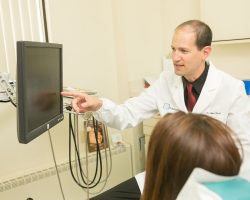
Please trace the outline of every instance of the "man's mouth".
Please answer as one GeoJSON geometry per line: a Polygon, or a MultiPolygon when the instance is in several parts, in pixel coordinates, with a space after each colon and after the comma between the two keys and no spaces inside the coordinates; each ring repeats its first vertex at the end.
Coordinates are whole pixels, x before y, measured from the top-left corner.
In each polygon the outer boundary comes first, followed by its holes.
{"type": "Polygon", "coordinates": [[[182,64],[175,64],[173,65],[177,68],[184,67],[184,65],[182,64]]]}

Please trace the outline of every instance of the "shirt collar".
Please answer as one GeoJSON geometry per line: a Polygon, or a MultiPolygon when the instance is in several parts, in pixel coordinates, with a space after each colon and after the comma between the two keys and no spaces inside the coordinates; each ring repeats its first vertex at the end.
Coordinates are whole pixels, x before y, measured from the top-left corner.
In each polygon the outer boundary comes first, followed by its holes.
{"type": "MultiPolygon", "coordinates": [[[[209,63],[207,62],[205,62],[205,68],[204,70],[198,79],[196,79],[193,83],[192,81],[193,87],[193,91],[197,93],[198,96],[200,94],[206,79],[208,73],[209,67],[209,63]]],[[[186,88],[188,81],[184,78],[186,77],[182,77],[183,85],[184,89],[186,88]]]]}

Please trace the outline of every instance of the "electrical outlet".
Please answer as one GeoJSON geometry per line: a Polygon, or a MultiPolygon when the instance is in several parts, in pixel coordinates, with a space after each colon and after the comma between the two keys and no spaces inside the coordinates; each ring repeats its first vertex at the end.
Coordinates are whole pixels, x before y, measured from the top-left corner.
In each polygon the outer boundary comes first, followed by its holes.
{"type": "Polygon", "coordinates": [[[112,142],[114,145],[118,144],[123,143],[123,141],[122,134],[120,133],[115,133],[117,134],[112,134],[111,136],[112,142]]]}

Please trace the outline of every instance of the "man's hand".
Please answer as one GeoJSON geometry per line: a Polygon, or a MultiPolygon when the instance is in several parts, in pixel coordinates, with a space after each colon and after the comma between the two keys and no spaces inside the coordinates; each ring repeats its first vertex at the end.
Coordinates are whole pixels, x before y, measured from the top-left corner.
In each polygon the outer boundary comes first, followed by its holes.
{"type": "Polygon", "coordinates": [[[102,104],[102,100],[99,99],[95,97],[88,95],[84,93],[76,92],[61,92],[61,95],[64,96],[71,96],[73,97],[72,104],[73,109],[78,113],[90,111],[96,111],[101,108],[102,104]]]}

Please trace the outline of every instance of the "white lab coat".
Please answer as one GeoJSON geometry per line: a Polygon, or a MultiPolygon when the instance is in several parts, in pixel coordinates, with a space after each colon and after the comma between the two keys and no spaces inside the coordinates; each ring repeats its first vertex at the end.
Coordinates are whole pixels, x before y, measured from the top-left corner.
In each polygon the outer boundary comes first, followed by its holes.
{"type": "MultiPolygon", "coordinates": [[[[107,99],[103,99],[103,107],[93,114],[99,120],[105,122],[108,126],[119,129],[123,129],[134,126],[158,112],[162,116],[167,113],[179,111],[188,112],[185,105],[182,78],[174,73],[173,66],[171,66],[161,73],[159,79],[150,87],[144,91],[137,97],[129,98],[124,104],[118,105],[107,99]]],[[[250,147],[250,100],[245,91],[243,81],[236,79],[229,75],[219,70],[210,62],[210,66],[206,80],[197,102],[193,109],[193,113],[202,113],[213,117],[229,125],[235,132],[243,145],[250,147]]]]}

